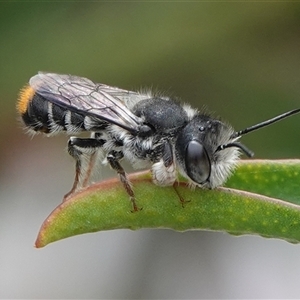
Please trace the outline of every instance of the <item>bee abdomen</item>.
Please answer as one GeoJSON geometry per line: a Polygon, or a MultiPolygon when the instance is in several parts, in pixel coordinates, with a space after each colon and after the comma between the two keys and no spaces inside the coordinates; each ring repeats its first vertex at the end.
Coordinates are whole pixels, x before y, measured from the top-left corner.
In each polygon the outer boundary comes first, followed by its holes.
{"type": "Polygon", "coordinates": [[[91,131],[103,129],[107,126],[107,123],[101,122],[92,119],[91,117],[87,116],[83,113],[72,111],[65,107],[60,106],[51,102],[44,97],[34,91],[33,87],[27,86],[21,91],[17,106],[17,110],[21,116],[26,127],[36,132],[49,133],[57,133],[65,130],[68,133],[74,133],[82,131],[91,131]]]}

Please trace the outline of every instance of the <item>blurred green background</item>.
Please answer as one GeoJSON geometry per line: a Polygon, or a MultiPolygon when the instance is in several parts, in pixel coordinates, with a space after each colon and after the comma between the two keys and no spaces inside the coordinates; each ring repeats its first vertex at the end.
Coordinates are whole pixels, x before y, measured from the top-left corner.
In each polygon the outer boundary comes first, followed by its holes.
{"type": "MultiPolygon", "coordinates": [[[[39,251],[32,249],[33,240],[42,221],[59,202],[63,194],[70,188],[73,178],[73,163],[65,151],[67,137],[63,136],[49,139],[37,136],[32,139],[24,134],[15,110],[15,104],[20,89],[38,71],[73,74],[111,85],[130,90],[148,87],[173,95],[199,108],[206,107],[236,128],[241,129],[300,106],[300,3],[266,2],[120,2],[0,2],[0,79],[1,85],[0,172],[0,297],[95,297],[116,298],[219,297],[300,297],[299,284],[291,280],[287,283],[283,280],[281,266],[286,265],[285,271],[299,279],[293,263],[279,261],[281,256],[299,257],[298,248],[279,241],[271,241],[258,238],[235,238],[216,233],[190,233],[183,235],[167,231],[111,232],[74,238],[54,245],[39,251]],[[101,269],[102,262],[99,258],[109,239],[116,237],[110,247],[122,249],[125,235],[135,245],[142,269],[138,269],[134,259],[130,260],[137,272],[120,278],[118,284],[101,269]],[[159,281],[143,277],[153,262],[166,261],[162,253],[172,254],[177,249],[182,249],[180,263],[175,255],[160,271],[174,273],[167,267],[179,264],[175,273],[189,279],[186,288],[179,289],[176,280],[164,281],[165,275],[158,275],[159,281]],[[246,252],[245,242],[262,255],[261,249],[276,247],[278,256],[270,257],[268,251],[257,260],[253,257],[248,261],[250,266],[257,262],[257,272],[248,273],[236,263],[236,257],[252,255],[246,252]],[[58,250],[69,253],[84,243],[81,254],[85,257],[89,253],[91,261],[76,265],[76,253],[59,259],[58,250]],[[224,263],[222,251],[214,253],[202,250],[204,243],[214,248],[215,244],[233,252],[230,263],[224,263]],[[189,243],[190,257],[197,256],[199,266],[193,274],[187,271],[198,264],[186,261],[184,244],[189,243]],[[88,277],[96,276],[100,281],[86,281],[79,274],[83,267],[88,277]],[[275,271],[276,278],[262,284],[257,278],[264,275],[271,278],[275,271]],[[237,275],[230,280],[225,274],[230,267],[237,275]],[[165,245],[165,252],[151,249],[158,244],[165,245]],[[206,259],[215,263],[213,272],[210,265],[201,265],[206,259]],[[94,252],[88,253],[96,239],[98,243],[94,252]],[[54,279],[58,273],[63,274],[60,283],[54,279]],[[99,267],[93,274],[96,260],[99,267]],[[267,264],[262,266],[259,262],[268,260],[267,264]],[[149,253],[153,254],[141,257],[142,253],[149,253]],[[141,288],[133,289],[135,283],[141,288]],[[202,258],[198,257],[201,247],[202,258]],[[86,283],[78,286],[77,281],[86,283]],[[173,244],[180,241],[180,247],[173,244]],[[51,266],[57,270],[51,273],[51,266]]],[[[294,117],[244,137],[243,141],[255,154],[257,158],[299,158],[300,116],[294,117]]],[[[107,267],[119,274],[125,274],[134,267],[130,264],[125,266],[107,267]]],[[[106,262],[117,261],[108,254],[106,262]]],[[[113,175],[103,170],[103,177],[113,175]]]]}
{"type": "MultiPolygon", "coordinates": [[[[2,116],[1,136],[5,139],[19,134],[20,130],[13,134],[15,110],[14,106],[19,89],[39,70],[60,73],[67,73],[87,77],[97,81],[128,89],[137,89],[148,87],[164,91],[200,108],[205,106],[215,114],[230,122],[235,128],[240,129],[277,114],[299,106],[299,72],[300,62],[299,17],[300,13],[299,4],[283,3],[148,3],[95,3],[83,2],[66,3],[2,3],[0,13],[1,47],[0,51],[2,60],[0,78],[3,87],[1,106],[2,116]],[[4,124],[11,124],[9,132],[4,124]]],[[[297,141],[299,136],[295,129],[298,119],[294,118],[246,137],[247,144],[256,152],[257,156],[265,158],[288,157],[299,156],[297,141]]]]}

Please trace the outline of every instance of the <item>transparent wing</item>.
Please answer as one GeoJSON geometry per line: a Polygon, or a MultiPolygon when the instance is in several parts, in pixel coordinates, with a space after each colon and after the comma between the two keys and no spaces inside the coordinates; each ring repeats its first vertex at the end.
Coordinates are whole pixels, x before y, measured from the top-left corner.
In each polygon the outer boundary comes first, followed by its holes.
{"type": "Polygon", "coordinates": [[[30,79],[29,84],[36,92],[45,98],[50,102],[77,112],[84,112],[85,114],[94,116],[100,119],[117,125],[130,131],[138,132],[139,127],[142,123],[142,119],[133,114],[124,104],[128,101],[135,100],[137,101],[148,98],[147,95],[143,95],[138,93],[112,87],[102,84],[96,83],[86,78],[68,75],[63,75],[52,73],[39,73],[30,79]]]}

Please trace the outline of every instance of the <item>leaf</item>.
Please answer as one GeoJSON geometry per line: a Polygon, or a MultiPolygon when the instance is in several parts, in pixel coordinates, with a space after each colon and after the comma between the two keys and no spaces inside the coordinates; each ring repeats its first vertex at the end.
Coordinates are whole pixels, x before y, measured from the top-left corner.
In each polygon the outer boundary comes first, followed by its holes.
{"type": "Polygon", "coordinates": [[[237,171],[229,179],[226,184],[227,187],[234,188],[264,195],[280,199],[300,205],[300,160],[296,159],[291,160],[241,160],[237,171]]]}
{"type": "Polygon", "coordinates": [[[133,173],[130,178],[134,188],[138,205],[142,210],[132,213],[129,198],[121,184],[117,178],[111,179],[92,185],[76,194],[70,199],[58,206],[43,223],[36,241],[36,247],[43,247],[52,242],[75,235],[103,230],[126,228],[134,230],[144,228],[168,228],[179,231],[192,230],[206,230],[225,231],[235,235],[248,234],[257,234],[265,237],[278,238],[294,243],[300,242],[300,206],[296,205],[300,203],[299,191],[300,173],[300,160],[285,160],[276,161],[254,160],[241,162],[238,168],[225,187],[212,190],[206,190],[200,189],[190,190],[185,182],[180,182],[176,190],[172,187],[158,187],[151,182],[150,172],[133,173]],[[185,200],[184,205],[180,202],[178,194],[185,200]],[[235,190],[238,188],[249,191],[235,190]]]}

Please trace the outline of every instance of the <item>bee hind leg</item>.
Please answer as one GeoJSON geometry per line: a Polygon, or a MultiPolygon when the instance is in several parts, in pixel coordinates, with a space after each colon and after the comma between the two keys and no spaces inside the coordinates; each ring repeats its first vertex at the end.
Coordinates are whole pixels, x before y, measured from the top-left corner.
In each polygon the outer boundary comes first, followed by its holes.
{"type": "Polygon", "coordinates": [[[74,158],[76,162],[75,169],[75,177],[73,185],[71,189],[64,197],[64,201],[68,199],[71,195],[79,189],[87,185],[95,163],[96,155],[97,150],[103,146],[106,141],[102,139],[92,138],[83,138],[71,137],[68,142],[68,153],[74,158]],[[88,166],[84,167],[84,160],[87,160],[87,165],[88,166]]]}

